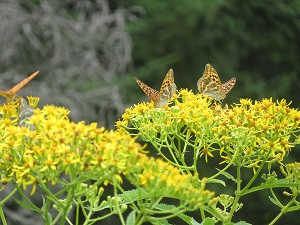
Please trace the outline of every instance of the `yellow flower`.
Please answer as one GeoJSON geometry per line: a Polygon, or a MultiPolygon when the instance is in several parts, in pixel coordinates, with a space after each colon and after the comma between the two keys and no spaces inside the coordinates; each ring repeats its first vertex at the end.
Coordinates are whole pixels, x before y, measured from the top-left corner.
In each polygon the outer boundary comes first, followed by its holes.
{"type": "Polygon", "coordinates": [[[211,146],[206,146],[208,147],[204,147],[201,154],[200,155],[201,158],[204,154],[205,158],[206,164],[208,161],[208,156],[213,157],[212,153],[209,151],[209,147],[211,146]]]}
{"type": "MultiPolygon", "coordinates": [[[[245,167],[256,165],[260,165],[263,161],[260,156],[264,157],[265,162],[273,162],[274,159],[280,162],[285,158],[290,150],[294,145],[291,137],[299,135],[297,127],[300,123],[300,111],[289,108],[289,103],[284,100],[273,102],[272,98],[253,102],[249,99],[241,99],[239,103],[229,106],[227,105],[223,107],[219,104],[213,104],[213,101],[200,94],[194,94],[190,91],[186,89],[182,89],[178,93],[174,106],[160,109],[152,108],[154,109],[140,110],[143,104],[139,104],[126,110],[126,114],[127,124],[120,122],[117,124],[123,124],[117,128],[141,137],[144,141],[149,142],[154,145],[158,152],[171,161],[175,158],[182,162],[186,146],[191,146],[196,155],[205,156],[206,163],[208,160],[208,156],[213,157],[212,151],[219,151],[221,156],[226,160],[219,163],[229,162],[229,160],[234,160],[234,164],[242,165],[245,167]],[[174,142],[181,146],[185,146],[183,150],[175,148],[174,156],[170,158],[163,152],[174,152],[174,142]],[[242,154],[242,162],[234,156],[239,154],[242,154]],[[213,149],[207,146],[213,146],[213,149]]],[[[300,137],[295,141],[300,143],[300,137]]],[[[192,166],[196,167],[196,163],[192,166]]]]}

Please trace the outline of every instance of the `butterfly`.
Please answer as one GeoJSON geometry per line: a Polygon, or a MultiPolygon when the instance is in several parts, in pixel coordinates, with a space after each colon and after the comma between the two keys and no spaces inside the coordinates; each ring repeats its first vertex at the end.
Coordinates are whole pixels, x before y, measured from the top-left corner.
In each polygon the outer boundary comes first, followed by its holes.
{"type": "Polygon", "coordinates": [[[34,109],[29,106],[24,98],[20,97],[19,99],[20,103],[19,110],[18,121],[18,125],[20,126],[29,127],[31,131],[32,129],[33,131],[33,125],[27,124],[26,121],[28,121],[30,119],[34,112],[34,109]]]}
{"type": "Polygon", "coordinates": [[[161,107],[167,104],[170,99],[172,98],[175,93],[177,89],[176,85],[174,82],[174,73],[172,69],[170,69],[164,79],[159,92],[156,90],[150,87],[135,77],[135,79],[138,84],[147,96],[155,103],[155,107],[161,107]]]}
{"type": "Polygon", "coordinates": [[[40,72],[38,71],[34,73],[20,82],[8,91],[4,91],[0,90],[0,95],[1,95],[7,99],[7,100],[11,100],[15,97],[17,92],[31,80],[40,72]]]}
{"type": "Polygon", "coordinates": [[[210,64],[206,64],[205,69],[205,70],[202,77],[198,80],[197,85],[198,89],[200,93],[208,96],[213,98],[218,101],[220,101],[224,99],[229,91],[232,89],[236,82],[236,78],[234,77],[227,81],[226,83],[222,84],[220,79],[216,71],[210,64]]]}

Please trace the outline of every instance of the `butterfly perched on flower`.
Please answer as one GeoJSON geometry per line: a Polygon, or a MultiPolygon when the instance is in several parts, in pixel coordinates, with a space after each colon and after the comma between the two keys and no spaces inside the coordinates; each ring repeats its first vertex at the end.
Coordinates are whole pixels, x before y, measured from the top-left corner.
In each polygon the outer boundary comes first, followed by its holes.
{"type": "Polygon", "coordinates": [[[20,82],[8,91],[4,91],[0,90],[0,95],[1,95],[7,99],[7,100],[11,100],[15,97],[17,92],[23,87],[39,73],[39,71],[38,71],[34,73],[20,82]]]}
{"type": "Polygon", "coordinates": [[[208,96],[213,98],[218,101],[223,100],[226,96],[228,92],[232,89],[236,82],[236,78],[234,77],[227,81],[226,83],[222,84],[220,79],[215,69],[209,64],[205,65],[205,70],[202,77],[198,80],[197,85],[198,89],[200,93],[208,96]]]}
{"type": "Polygon", "coordinates": [[[34,112],[34,109],[29,106],[24,98],[20,97],[19,100],[19,107],[18,124],[19,126],[28,127],[31,129],[29,130],[33,130],[33,125],[27,124],[26,121],[28,121],[30,119],[34,112]]]}
{"type": "Polygon", "coordinates": [[[159,92],[156,90],[150,87],[135,77],[135,79],[138,84],[147,96],[155,103],[155,107],[161,107],[167,104],[170,99],[172,98],[175,93],[177,89],[176,85],[174,82],[174,73],[172,69],[170,69],[164,79],[159,92]]]}

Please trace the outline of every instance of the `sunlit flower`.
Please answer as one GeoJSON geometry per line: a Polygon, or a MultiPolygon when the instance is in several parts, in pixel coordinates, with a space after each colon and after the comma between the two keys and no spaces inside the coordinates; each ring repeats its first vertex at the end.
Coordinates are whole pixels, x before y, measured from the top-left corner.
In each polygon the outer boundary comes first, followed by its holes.
{"type": "MultiPolygon", "coordinates": [[[[174,152],[174,139],[179,146],[185,146],[183,149],[177,149],[174,154],[180,162],[186,146],[190,146],[194,149],[196,156],[200,157],[205,155],[205,161],[208,162],[208,156],[213,157],[212,151],[220,151],[220,156],[226,160],[219,163],[228,163],[233,160],[232,164],[242,165],[247,168],[257,168],[263,161],[261,157],[264,157],[265,162],[273,162],[273,160],[281,163],[295,144],[293,141],[293,136],[299,137],[300,113],[298,110],[289,108],[289,103],[284,100],[273,102],[272,98],[253,102],[249,99],[240,99],[240,103],[229,106],[222,107],[221,104],[216,104],[211,100],[200,94],[194,94],[187,89],[183,89],[178,92],[178,95],[172,107],[166,107],[162,109],[153,108],[146,110],[138,110],[143,103],[126,110],[126,115],[130,115],[129,123],[125,124],[121,122],[117,123],[117,128],[139,136],[145,141],[153,144],[160,154],[172,162],[174,158],[163,154],[166,152],[174,152]],[[242,156],[242,162],[235,156],[239,154],[242,156]]],[[[300,139],[296,138],[295,142],[300,143],[300,139]]],[[[196,160],[194,166],[196,168],[196,160]]]]}

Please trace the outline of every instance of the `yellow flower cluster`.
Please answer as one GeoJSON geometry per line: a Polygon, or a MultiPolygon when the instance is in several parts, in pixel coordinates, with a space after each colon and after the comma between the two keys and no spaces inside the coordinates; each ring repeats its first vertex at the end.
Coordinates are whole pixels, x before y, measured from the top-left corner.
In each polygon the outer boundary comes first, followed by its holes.
{"type": "MultiPolygon", "coordinates": [[[[129,135],[120,135],[111,131],[107,131],[103,128],[97,128],[96,122],[86,126],[84,122],[76,123],[71,122],[68,118],[69,111],[64,108],[52,106],[46,106],[42,109],[35,109],[34,113],[27,123],[34,126],[34,131],[21,126],[17,126],[18,110],[18,106],[16,102],[10,102],[1,106],[2,117],[0,139],[1,137],[0,151],[1,165],[0,165],[2,184],[13,179],[16,184],[22,183],[25,189],[30,183],[35,185],[41,182],[50,181],[54,183],[60,182],[60,175],[64,172],[67,174],[75,171],[89,174],[89,179],[98,180],[100,183],[116,175],[120,180],[120,173],[126,170],[127,161],[131,158],[135,158],[141,146],[134,141],[129,135]]],[[[29,99],[34,103],[35,99],[29,99]]]]}
{"type": "Polygon", "coordinates": [[[147,164],[141,165],[139,164],[133,167],[134,169],[130,176],[127,176],[131,182],[137,186],[142,186],[146,190],[147,190],[152,200],[157,198],[161,198],[163,192],[163,196],[169,198],[175,198],[181,200],[182,202],[186,202],[185,208],[187,208],[190,210],[194,210],[201,207],[205,203],[211,203],[214,193],[208,190],[204,190],[205,186],[205,179],[199,180],[197,172],[193,177],[189,174],[183,174],[178,168],[171,165],[167,164],[161,159],[148,158],[145,154],[140,155],[140,161],[147,161],[147,164]],[[185,200],[189,199],[189,201],[185,200]]]}
{"type": "Polygon", "coordinates": [[[188,148],[193,149],[195,158],[204,156],[207,162],[208,156],[213,157],[215,153],[219,154],[223,159],[222,163],[233,164],[248,168],[253,168],[254,171],[264,162],[272,163],[277,162],[281,163],[285,156],[287,156],[291,148],[298,144],[297,139],[299,135],[300,113],[297,109],[290,108],[288,103],[284,100],[273,102],[272,99],[264,99],[261,101],[253,101],[246,99],[240,99],[240,103],[223,107],[204,96],[200,94],[195,94],[185,89],[181,89],[178,94],[174,96],[174,104],[171,106],[166,106],[162,108],[154,108],[153,103],[141,103],[125,111],[121,120],[116,123],[119,132],[126,132],[140,136],[145,141],[150,142],[165,158],[169,157],[163,153],[164,149],[168,149],[168,153],[172,153],[170,161],[176,165],[180,164],[186,166],[182,156],[186,153],[188,148]]]}
{"type": "Polygon", "coordinates": [[[190,175],[181,174],[177,169],[162,161],[150,159],[145,155],[142,147],[130,135],[98,128],[96,122],[86,126],[83,122],[75,123],[70,121],[68,117],[69,111],[64,108],[52,106],[46,106],[42,109],[36,108],[39,98],[29,98],[29,105],[35,109],[33,114],[26,122],[33,129],[18,125],[19,101],[12,101],[0,106],[0,112],[2,116],[0,122],[0,167],[2,188],[9,182],[25,187],[31,184],[33,194],[37,185],[48,182],[64,185],[67,180],[60,175],[65,174],[69,175],[70,185],[76,183],[80,184],[92,180],[96,181],[96,186],[117,180],[121,184],[123,174],[137,187],[152,187],[154,195],[160,192],[155,191],[156,186],[162,189],[160,193],[163,197],[165,193],[170,197],[181,198],[187,201],[194,199],[197,206],[211,199],[214,193],[204,190],[204,183],[192,185],[190,181],[197,179],[190,175]]]}

